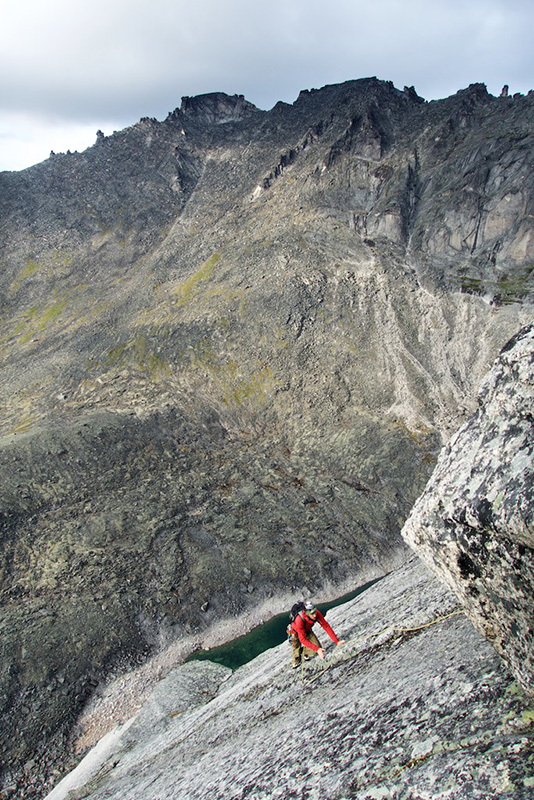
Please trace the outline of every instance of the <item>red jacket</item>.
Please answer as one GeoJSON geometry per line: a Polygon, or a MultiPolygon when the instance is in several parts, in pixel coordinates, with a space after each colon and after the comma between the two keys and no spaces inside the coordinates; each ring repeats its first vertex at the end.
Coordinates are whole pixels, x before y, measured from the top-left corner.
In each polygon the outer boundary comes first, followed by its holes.
{"type": "Polygon", "coordinates": [[[307,635],[311,630],[316,621],[318,622],[336,645],[340,641],[333,630],[319,610],[317,610],[316,619],[310,619],[305,612],[300,612],[294,621],[291,625],[291,631],[297,635],[301,645],[318,652],[319,647],[307,639],[307,635]]]}

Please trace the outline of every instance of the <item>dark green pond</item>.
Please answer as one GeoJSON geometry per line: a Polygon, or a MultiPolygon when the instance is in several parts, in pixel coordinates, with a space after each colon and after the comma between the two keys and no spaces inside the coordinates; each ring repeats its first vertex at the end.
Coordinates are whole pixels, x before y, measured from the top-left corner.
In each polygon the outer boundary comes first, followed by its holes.
{"type": "MultiPolygon", "coordinates": [[[[254,628],[250,632],[223,645],[207,650],[199,650],[192,654],[187,660],[208,660],[235,669],[251,660],[264,651],[281,643],[286,637],[286,628],[289,621],[288,615],[289,611],[275,616],[267,622],[254,628]]],[[[355,598],[380,580],[380,578],[367,583],[356,590],[328,603],[319,603],[318,607],[324,615],[328,610],[355,598]]]]}

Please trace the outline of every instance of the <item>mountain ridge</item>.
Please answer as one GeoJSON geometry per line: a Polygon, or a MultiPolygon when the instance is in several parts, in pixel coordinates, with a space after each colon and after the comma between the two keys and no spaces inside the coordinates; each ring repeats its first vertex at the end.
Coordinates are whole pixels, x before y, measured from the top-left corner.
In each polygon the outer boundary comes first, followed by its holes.
{"type": "Polygon", "coordinates": [[[2,747],[21,766],[40,746],[43,717],[60,749],[84,704],[110,672],[137,664],[173,640],[214,630],[221,618],[235,619],[303,587],[311,593],[388,571],[406,552],[399,530],[433,470],[441,445],[476,406],[476,387],[503,345],[532,318],[533,269],[532,208],[533,98],[492,98],[480,84],[430,104],[373,78],[302,93],[294,104],[253,111],[243,98],[222,95],[187,100],[162,123],[147,118],[77,154],[56,156],[23,172],[0,174],[0,355],[4,380],[0,386],[2,587],[6,597],[1,709],[12,714],[2,747]]]}

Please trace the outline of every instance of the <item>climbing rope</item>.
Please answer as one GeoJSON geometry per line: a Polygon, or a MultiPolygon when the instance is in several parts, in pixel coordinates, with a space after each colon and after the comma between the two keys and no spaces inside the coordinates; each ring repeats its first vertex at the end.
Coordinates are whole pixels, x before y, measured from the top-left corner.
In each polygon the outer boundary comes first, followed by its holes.
{"type": "MultiPolygon", "coordinates": [[[[464,609],[460,609],[452,612],[446,615],[440,616],[428,622],[418,626],[409,628],[391,627],[375,632],[361,634],[354,638],[346,641],[342,646],[343,649],[363,639],[375,638],[385,633],[391,632],[391,636],[400,634],[416,632],[427,628],[451,618],[465,613],[464,609]]],[[[308,679],[305,678],[304,661],[301,662],[301,679],[303,685],[311,684],[317,680],[336,664],[347,661],[357,656],[360,651],[349,653],[347,657],[341,657],[332,659],[323,669],[308,679]]]]}

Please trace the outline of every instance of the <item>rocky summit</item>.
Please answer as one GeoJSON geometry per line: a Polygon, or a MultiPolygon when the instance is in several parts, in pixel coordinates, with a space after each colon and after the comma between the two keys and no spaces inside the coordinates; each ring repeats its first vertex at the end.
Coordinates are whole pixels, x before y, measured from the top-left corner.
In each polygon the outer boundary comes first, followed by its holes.
{"type": "Polygon", "coordinates": [[[19,173],[0,173],[0,524],[2,592],[0,698],[2,776],[11,796],[39,797],[71,752],[81,711],[113,680],[173,647],[180,655],[221,641],[288,607],[296,595],[329,599],[401,565],[408,551],[399,531],[434,469],[440,449],[477,408],[476,389],[504,345],[532,320],[534,292],[534,95],[495,98],[479,83],[441,101],[425,102],[414,90],[371,78],[302,92],[295,102],[260,111],[242,97],[218,93],[186,98],[163,122],[147,118],[109,137],[98,132],[95,145],[82,153],[52,154],[47,161],[19,173]]]}

